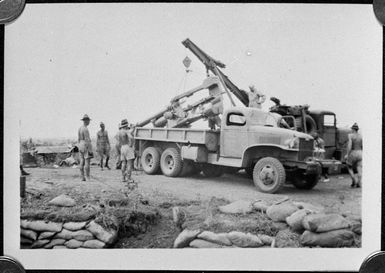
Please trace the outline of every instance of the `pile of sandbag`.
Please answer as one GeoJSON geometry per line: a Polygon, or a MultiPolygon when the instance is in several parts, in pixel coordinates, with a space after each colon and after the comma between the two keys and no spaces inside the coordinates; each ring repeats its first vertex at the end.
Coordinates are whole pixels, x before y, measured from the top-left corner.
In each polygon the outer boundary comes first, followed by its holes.
{"type": "Polygon", "coordinates": [[[267,235],[259,234],[244,233],[237,231],[233,231],[226,233],[215,233],[210,231],[194,230],[184,229],[179,235],[174,242],[174,248],[184,248],[188,247],[193,248],[227,248],[231,247],[250,248],[265,247],[269,247],[273,244],[274,238],[267,235]]]}
{"type": "Polygon", "coordinates": [[[349,247],[354,245],[354,232],[361,235],[361,226],[359,221],[350,221],[343,216],[338,214],[327,214],[323,212],[323,208],[300,202],[294,202],[290,200],[284,200],[284,201],[276,203],[267,208],[266,213],[269,218],[277,222],[286,222],[290,229],[298,233],[302,233],[300,239],[300,243],[305,246],[336,247],[349,247]]]}
{"type": "Polygon", "coordinates": [[[21,244],[26,245],[32,248],[43,248],[48,249],[67,248],[71,249],[82,248],[103,248],[111,246],[116,242],[118,233],[115,229],[106,229],[94,221],[74,222],[55,222],[39,220],[21,220],[21,244]]]}

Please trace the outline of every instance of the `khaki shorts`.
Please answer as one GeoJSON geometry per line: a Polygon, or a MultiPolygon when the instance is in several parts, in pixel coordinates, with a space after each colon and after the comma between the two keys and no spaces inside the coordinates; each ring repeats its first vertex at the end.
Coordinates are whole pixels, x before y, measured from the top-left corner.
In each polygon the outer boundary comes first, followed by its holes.
{"type": "Polygon", "coordinates": [[[110,150],[110,146],[108,145],[101,145],[103,146],[99,146],[97,151],[100,156],[106,155],[104,156],[109,156],[110,150]]]}
{"type": "Polygon", "coordinates": [[[353,168],[357,167],[357,164],[362,162],[362,150],[352,150],[348,156],[346,161],[347,165],[353,167],[353,168]]]}
{"type": "Polygon", "coordinates": [[[121,151],[121,160],[128,160],[135,159],[135,153],[133,148],[128,145],[123,145],[121,148],[120,153],[121,151]]]}

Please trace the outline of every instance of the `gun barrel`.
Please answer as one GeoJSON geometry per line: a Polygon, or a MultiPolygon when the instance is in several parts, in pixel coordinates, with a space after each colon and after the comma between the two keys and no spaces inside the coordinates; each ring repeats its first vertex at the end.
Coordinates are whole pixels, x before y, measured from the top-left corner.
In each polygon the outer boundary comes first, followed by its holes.
{"type": "Polygon", "coordinates": [[[142,127],[148,124],[154,120],[156,120],[163,116],[163,114],[169,110],[167,106],[166,108],[155,114],[149,118],[146,119],[138,123],[137,122],[137,126],[142,127]]]}

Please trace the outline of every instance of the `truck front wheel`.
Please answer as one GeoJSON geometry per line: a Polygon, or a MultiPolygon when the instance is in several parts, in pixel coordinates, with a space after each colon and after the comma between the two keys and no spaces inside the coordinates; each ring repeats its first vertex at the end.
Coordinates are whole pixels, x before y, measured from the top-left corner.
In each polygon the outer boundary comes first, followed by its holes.
{"type": "Polygon", "coordinates": [[[254,167],[253,172],[253,180],[256,187],[259,191],[266,193],[274,193],[278,191],[283,185],[286,179],[286,173],[284,168],[281,162],[275,158],[269,157],[264,157],[257,162],[254,167]]]}
{"type": "Polygon", "coordinates": [[[320,175],[318,174],[312,174],[306,175],[302,172],[296,172],[293,177],[292,182],[295,187],[299,189],[311,189],[316,186],[320,178],[320,175]]]}
{"type": "Polygon", "coordinates": [[[183,161],[180,153],[177,149],[173,148],[168,148],[162,153],[160,161],[160,166],[163,174],[170,177],[174,177],[178,176],[181,172],[183,167],[183,161]]]}
{"type": "Polygon", "coordinates": [[[155,174],[159,171],[160,165],[160,153],[158,149],[154,147],[147,147],[143,152],[141,158],[141,162],[143,169],[146,174],[155,174]]]}

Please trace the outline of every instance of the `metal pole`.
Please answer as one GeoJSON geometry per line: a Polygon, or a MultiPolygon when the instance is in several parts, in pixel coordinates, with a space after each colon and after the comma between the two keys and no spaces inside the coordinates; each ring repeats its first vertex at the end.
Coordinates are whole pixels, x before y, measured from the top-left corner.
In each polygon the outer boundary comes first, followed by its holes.
{"type": "Polygon", "coordinates": [[[236,106],[236,105],[231,96],[221,76],[218,71],[218,69],[215,65],[214,67],[214,71],[215,70],[218,77],[223,87],[229,98],[231,102],[232,106],[236,106]]]}

